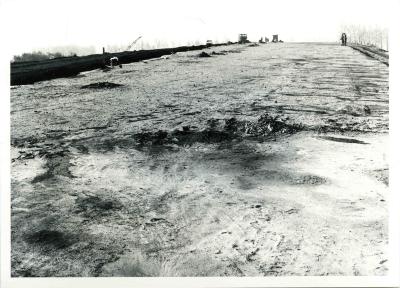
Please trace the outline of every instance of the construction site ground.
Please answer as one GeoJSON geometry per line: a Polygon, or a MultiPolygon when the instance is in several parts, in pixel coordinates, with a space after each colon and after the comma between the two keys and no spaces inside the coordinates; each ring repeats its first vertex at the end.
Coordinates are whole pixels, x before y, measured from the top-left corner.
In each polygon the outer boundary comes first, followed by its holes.
{"type": "Polygon", "coordinates": [[[156,59],[124,65],[106,72],[95,70],[70,77],[11,87],[11,143],[12,277],[62,276],[222,276],[385,275],[387,271],[388,217],[387,207],[388,177],[387,145],[388,141],[388,66],[349,47],[320,43],[277,43],[260,45],[234,45],[204,49],[209,57],[198,57],[201,51],[183,52],[156,59]]]}

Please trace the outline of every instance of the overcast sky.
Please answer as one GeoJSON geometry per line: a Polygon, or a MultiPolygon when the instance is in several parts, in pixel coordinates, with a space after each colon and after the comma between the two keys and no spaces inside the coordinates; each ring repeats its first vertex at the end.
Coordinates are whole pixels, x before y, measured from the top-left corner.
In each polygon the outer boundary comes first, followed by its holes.
{"type": "Polygon", "coordinates": [[[341,24],[355,24],[384,27],[388,27],[388,4],[390,0],[251,0],[244,1],[226,0],[143,0],[139,1],[117,0],[108,1],[92,0],[2,0],[2,7],[8,26],[7,28],[11,54],[16,54],[53,46],[71,45],[94,46],[99,53],[102,46],[118,45],[127,46],[138,36],[143,36],[141,43],[161,43],[165,45],[181,45],[196,41],[203,43],[208,39],[215,41],[237,41],[237,33],[247,33],[251,41],[257,41],[262,35],[271,38],[271,34],[277,34],[285,41],[338,41],[341,24]]]}

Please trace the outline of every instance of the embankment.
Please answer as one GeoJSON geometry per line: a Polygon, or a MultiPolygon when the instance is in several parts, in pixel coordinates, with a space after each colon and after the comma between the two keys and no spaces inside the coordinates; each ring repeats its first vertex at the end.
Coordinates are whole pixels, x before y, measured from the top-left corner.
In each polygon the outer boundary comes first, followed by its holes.
{"type": "Polygon", "coordinates": [[[356,44],[350,44],[349,46],[354,49],[369,57],[373,58],[383,63],[388,66],[389,66],[389,55],[387,51],[378,48],[373,46],[369,46],[356,44]]]}
{"type": "Polygon", "coordinates": [[[179,52],[183,52],[203,49],[212,46],[212,47],[228,45],[230,43],[222,43],[220,44],[189,46],[184,46],[172,48],[154,49],[152,50],[128,51],[116,53],[97,54],[77,57],[65,57],[48,60],[11,63],[11,85],[21,85],[32,84],[36,82],[41,81],[64,77],[68,77],[76,75],[82,72],[104,67],[104,63],[107,63],[111,57],[117,57],[122,64],[130,63],[159,57],[179,52]]]}

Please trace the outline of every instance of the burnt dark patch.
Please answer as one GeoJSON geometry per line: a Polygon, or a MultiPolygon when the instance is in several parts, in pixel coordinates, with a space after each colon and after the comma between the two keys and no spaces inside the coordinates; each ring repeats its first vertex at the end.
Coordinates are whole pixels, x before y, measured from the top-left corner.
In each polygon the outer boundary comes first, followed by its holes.
{"type": "Polygon", "coordinates": [[[33,146],[43,140],[35,137],[24,137],[22,138],[15,138],[11,139],[11,146],[18,147],[18,148],[29,147],[33,146]]]}
{"type": "Polygon", "coordinates": [[[196,142],[205,143],[218,143],[224,141],[233,139],[233,135],[229,133],[224,131],[210,130],[205,130],[201,131],[175,131],[172,135],[176,137],[178,139],[178,143],[184,144],[185,145],[192,144],[196,142]]]}
{"type": "Polygon", "coordinates": [[[86,85],[81,86],[81,89],[110,89],[124,86],[125,85],[109,82],[96,82],[98,83],[93,83],[86,85]]]}
{"type": "Polygon", "coordinates": [[[147,132],[139,133],[134,135],[135,140],[141,145],[149,145],[147,144],[156,145],[162,145],[168,143],[170,139],[167,137],[169,136],[168,132],[161,130],[160,130],[156,132],[147,132]]]}
{"type": "Polygon", "coordinates": [[[237,131],[238,129],[239,123],[237,119],[235,118],[231,118],[226,120],[225,121],[225,130],[228,131],[237,131]]]}
{"type": "Polygon", "coordinates": [[[288,123],[288,117],[284,118],[267,114],[264,114],[255,121],[239,120],[235,118],[223,119],[207,119],[207,128],[200,130],[195,126],[182,126],[181,128],[170,131],[161,130],[155,131],[144,131],[121,138],[109,138],[93,143],[94,148],[108,151],[112,150],[116,147],[125,148],[133,148],[155,154],[175,150],[177,146],[190,146],[196,143],[219,144],[223,147],[228,147],[233,140],[241,141],[244,139],[264,141],[271,137],[284,134],[292,134],[302,129],[302,126],[288,123]]]}
{"type": "Polygon", "coordinates": [[[84,216],[89,217],[103,216],[107,215],[113,211],[122,208],[122,204],[114,200],[104,200],[97,196],[91,196],[83,198],[78,198],[75,200],[77,209],[76,207],[75,213],[82,213],[84,216]]]}
{"type": "Polygon", "coordinates": [[[363,144],[370,144],[368,143],[360,140],[349,138],[333,137],[331,136],[319,136],[316,138],[332,141],[346,143],[363,144]]]}
{"type": "Polygon", "coordinates": [[[25,241],[31,244],[35,244],[43,246],[47,246],[47,248],[63,249],[71,245],[77,241],[76,237],[67,233],[55,230],[49,230],[45,229],[25,235],[25,241]]]}
{"type": "Polygon", "coordinates": [[[273,115],[266,113],[259,117],[259,119],[255,122],[244,122],[240,127],[242,131],[253,136],[269,136],[273,134],[292,134],[303,129],[302,125],[296,124],[290,124],[288,117],[284,118],[279,115],[273,115]]]}
{"type": "Polygon", "coordinates": [[[225,131],[209,130],[204,130],[200,131],[190,130],[189,127],[183,127],[183,130],[175,130],[171,132],[162,131],[158,131],[154,133],[150,132],[139,133],[134,135],[135,140],[137,141],[140,146],[146,146],[150,145],[155,146],[159,146],[169,144],[176,144],[181,146],[186,145],[191,145],[196,142],[203,143],[218,143],[224,141],[233,139],[233,135],[225,131]]]}
{"type": "Polygon", "coordinates": [[[151,222],[166,221],[164,218],[158,218],[154,217],[156,218],[151,218],[150,220],[151,222]]]}
{"type": "Polygon", "coordinates": [[[259,117],[256,121],[240,121],[235,118],[232,118],[225,120],[224,130],[237,135],[245,138],[258,137],[263,137],[275,135],[280,134],[292,134],[303,129],[303,126],[298,124],[289,123],[289,117],[283,117],[280,115],[276,115],[265,113],[259,117]]]}

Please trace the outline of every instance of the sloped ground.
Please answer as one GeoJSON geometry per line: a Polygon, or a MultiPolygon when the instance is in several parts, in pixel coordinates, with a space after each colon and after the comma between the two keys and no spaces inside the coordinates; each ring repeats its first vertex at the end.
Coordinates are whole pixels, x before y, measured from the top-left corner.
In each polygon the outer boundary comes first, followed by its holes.
{"type": "Polygon", "coordinates": [[[387,213],[385,200],[388,189],[388,165],[385,157],[388,137],[388,67],[348,47],[324,44],[299,44],[281,43],[255,47],[235,46],[205,49],[211,57],[198,57],[199,52],[180,53],[159,59],[127,65],[107,72],[91,71],[77,77],[53,80],[26,86],[16,86],[11,89],[12,153],[12,276],[226,276],[333,275],[384,275],[387,270],[387,213]]]}
{"type": "Polygon", "coordinates": [[[365,55],[377,60],[387,65],[389,65],[389,55],[388,51],[381,49],[377,47],[365,45],[351,44],[349,46],[365,55]]]}

